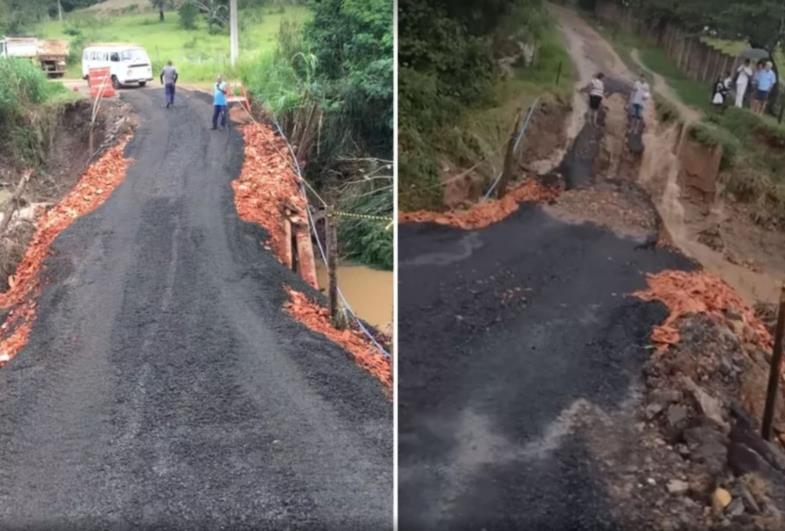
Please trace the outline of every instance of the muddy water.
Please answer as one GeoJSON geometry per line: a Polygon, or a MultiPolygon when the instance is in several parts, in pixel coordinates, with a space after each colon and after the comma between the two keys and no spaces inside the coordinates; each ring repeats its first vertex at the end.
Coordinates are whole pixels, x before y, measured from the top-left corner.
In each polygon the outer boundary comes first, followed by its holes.
{"type": "MultiPolygon", "coordinates": [[[[392,330],[393,308],[393,285],[394,281],[393,272],[373,269],[366,266],[350,264],[343,264],[338,267],[337,273],[339,286],[349,304],[359,317],[382,331],[388,333],[392,330]]],[[[326,292],[328,284],[327,271],[323,264],[317,263],[317,275],[322,291],[326,292]]]]}

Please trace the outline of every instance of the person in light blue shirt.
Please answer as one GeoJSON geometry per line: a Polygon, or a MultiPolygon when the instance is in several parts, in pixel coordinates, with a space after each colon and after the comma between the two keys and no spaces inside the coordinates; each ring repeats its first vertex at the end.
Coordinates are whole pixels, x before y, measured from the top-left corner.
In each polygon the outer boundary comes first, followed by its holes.
{"type": "Polygon", "coordinates": [[[754,97],[754,103],[753,112],[762,115],[766,108],[770,92],[777,82],[777,77],[772,68],[774,63],[768,61],[764,68],[756,73],[756,89],[754,97]]]}
{"type": "Polygon", "coordinates": [[[214,85],[214,109],[212,121],[212,130],[216,130],[218,125],[218,119],[221,118],[221,127],[226,129],[227,115],[227,98],[226,100],[227,87],[221,75],[219,75],[214,85]]]}

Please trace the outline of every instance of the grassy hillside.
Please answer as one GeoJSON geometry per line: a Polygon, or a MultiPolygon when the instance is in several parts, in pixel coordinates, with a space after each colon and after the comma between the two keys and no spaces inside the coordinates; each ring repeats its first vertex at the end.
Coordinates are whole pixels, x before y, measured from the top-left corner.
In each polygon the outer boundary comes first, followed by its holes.
{"type": "MultiPolygon", "coordinates": [[[[166,22],[160,23],[156,11],[132,12],[124,14],[102,15],[100,11],[88,9],[70,14],[63,22],[51,21],[42,25],[37,32],[39,37],[69,39],[72,44],[72,57],[68,69],[69,75],[79,78],[81,66],[79,59],[82,47],[92,42],[133,42],[146,48],[156,71],[168,60],[174,61],[181,73],[184,82],[212,80],[217,73],[231,74],[229,66],[229,39],[226,33],[209,34],[204,21],[200,19],[196,29],[190,30],[181,29],[177,12],[166,12],[166,22]]],[[[302,23],[312,16],[307,8],[300,6],[288,6],[281,8],[247,10],[240,13],[241,29],[241,62],[248,62],[274,50],[280,25],[285,19],[302,23]]]]}
{"type": "MultiPolygon", "coordinates": [[[[401,66],[399,139],[400,143],[399,203],[401,210],[443,209],[443,187],[439,169],[444,161],[449,161],[450,165],[468,168],[483,160],[495,167],[500,167],[503,147],[515,122],[518,109],[526,109],[538,96],[568,102],[574,80],[572,62],[565,48],[555,21],[544,9],[532,8],[511,14],[507,21],[514,27],[525,27],[527,21],[537,20],[529,34],[538,47],[534,64],[524,67],[513,67],[506,78],[493,64],[490,71],[479,69],[462,79],[449,80],[440,87],[438,72],[446,71],[440,65],[432,69],[414,64],[401,66]],[[471,88],[461,98],[451,97],[457,86],[471,88]],[[557,86],[556,81],[560,63],[562,69],[557,86]]],[[[469,47],[466,64],[475,67],[485,55],[469,47]]],[[[494,36],[500,39],[506,32],[506,28],[496,28],[494,36]]],[[[488,37],[484,42],[492,42],[494,38],[488,37]]],[[[437,52],[450,54],[450,49],[437,52]]],[[[459,66],[454,72],[464,72],[459,66]]]]}

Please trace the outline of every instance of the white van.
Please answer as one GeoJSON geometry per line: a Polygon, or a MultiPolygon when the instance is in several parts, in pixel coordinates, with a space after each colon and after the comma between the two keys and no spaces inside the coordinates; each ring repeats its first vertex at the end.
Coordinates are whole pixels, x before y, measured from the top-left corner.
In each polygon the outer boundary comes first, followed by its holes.
{"type": "Polygon", "coordinates": [[[130,44],[98,44],[84,48],[82,59],[82,77],[87,80],[90,68],[110,67],[112,83],[116,89],[128,84],[137,83],[141,86],[145,86],[147,82],[153,80],[151,62],[147,53],[142,47],[130,44]]]}

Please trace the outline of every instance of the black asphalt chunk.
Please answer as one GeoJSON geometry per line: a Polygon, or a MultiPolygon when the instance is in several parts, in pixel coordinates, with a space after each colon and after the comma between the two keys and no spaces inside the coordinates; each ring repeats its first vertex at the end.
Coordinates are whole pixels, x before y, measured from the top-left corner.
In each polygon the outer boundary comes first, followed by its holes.
{"type": "Polygon", "coordinates": [[[286,298],[283,283],[312,294],[307,286],[262,248],[263,232],[236,217],[230,184],[242,165],[242,138],[237,131],[209,132],[210,102],[188,91],[179,91],[175,109],[161,110],[158,90],[129,90],[122,94],[140,114],[140,124],[126,152],[135,159],[126,180],[100,209],[78,221],[59,237],[46,267],[46,284],[29,344],[0,371],[0,529],[388,529],[392,527],[392,406],[379,383],[349,360],[345,351],[290,319],[281,309],[286,298]]]}
{"type": "Polygon", "coordinates": [[[587,447],[562,419],[575,404],[585,401],[610,411],[628,397],[632,383],[638,381],[652,327],[666,317],[667,309],[659,303],[645,303],[629,295],[646,286],[645,274],[667,269],[693,267],[684,257],[661,249],[642,249],[636,240],[624,239],[592,224],[566,224],[551,217],[538,206],[524,203],[514,215],[483,230],[467,231],[430,224],[405,224],[399,228],[399,343],[400,521],[402,530],[449,529],[605,530],[625,528],[611,517],[608,499],[587,447]]]}

